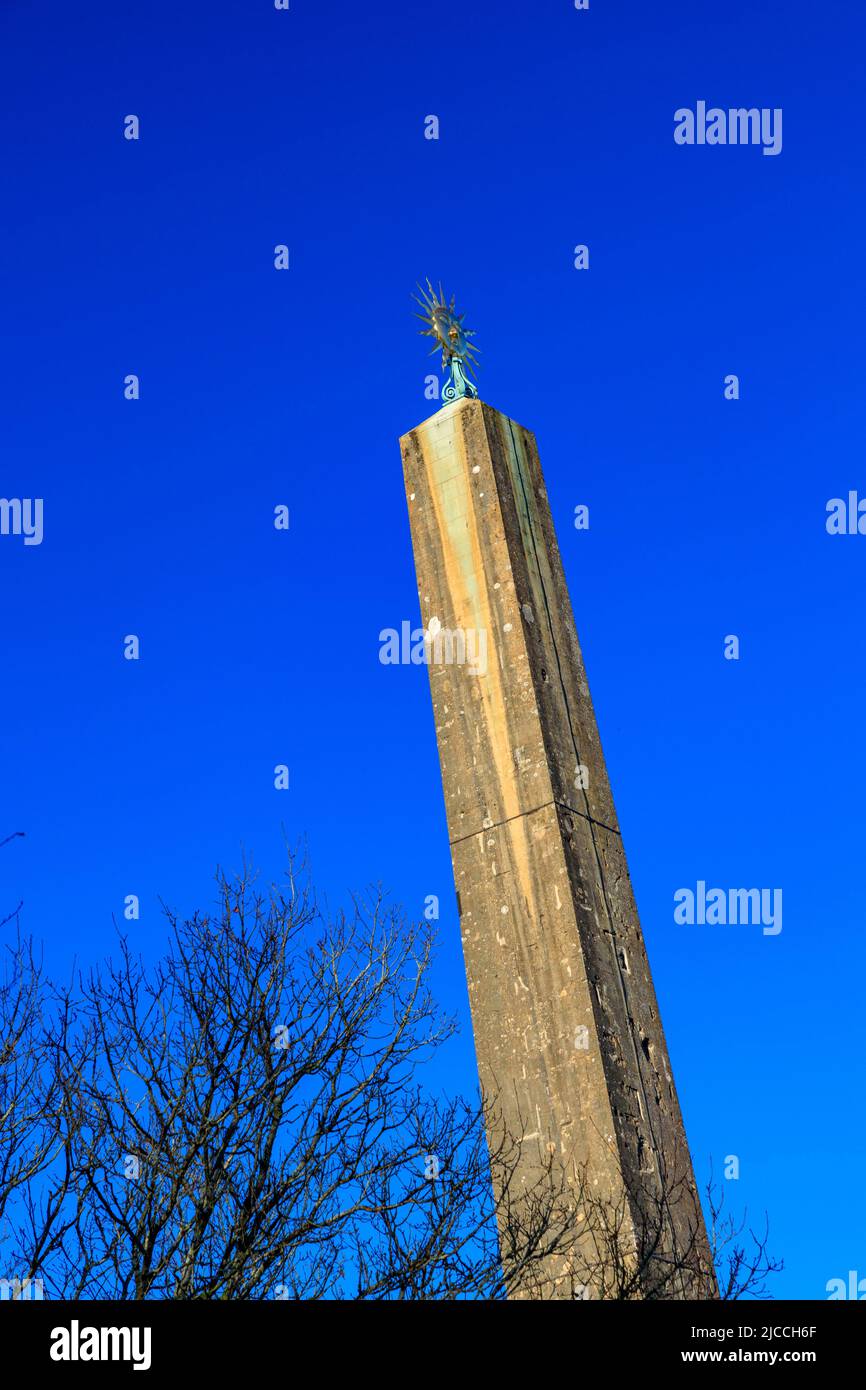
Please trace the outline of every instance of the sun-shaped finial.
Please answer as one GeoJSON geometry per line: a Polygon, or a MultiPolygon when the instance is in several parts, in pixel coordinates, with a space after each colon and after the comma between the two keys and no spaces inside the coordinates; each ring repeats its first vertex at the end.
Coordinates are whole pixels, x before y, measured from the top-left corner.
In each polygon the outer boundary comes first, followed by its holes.
{"type": "Polygon", "coordinates": [[[430,336],[434,341],[430,356],[441,350],[443,367],[449,366],[453,379],[443,392],[443,399],[450,400],[460,396],[477,394],[466,380],[463,368],[474,377],[477,350],[469,341],[476,333],[464,327],[465,314],[456,313],[454,295],[448,303],[440,282],[438,294],[428,278],[426,291],[419,285],[419,294],[412,297],[424,312],[415,314],[426,326],[419,332],[421,336],[430,336]]]}

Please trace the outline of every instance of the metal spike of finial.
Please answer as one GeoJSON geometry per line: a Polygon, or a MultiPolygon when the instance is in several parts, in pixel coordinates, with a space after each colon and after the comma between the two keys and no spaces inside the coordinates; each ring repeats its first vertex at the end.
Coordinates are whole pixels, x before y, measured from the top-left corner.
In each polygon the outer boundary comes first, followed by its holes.
{"type": "Polygon", "coordinates": [[[477,388],[468,380],[467,373],[474,376],[478,349],[468,341],[476,335],[464,326],[465,315],[456,312],[454,295],[448,303],[440,281],[438,295],[428,277],[426,290],[418,284],[419,295],[411,296],[424,312],[415,314],[426,326],[418,332],[420,336],[430,336],[435,341],[430,356],[441,349],[443,370],[447,365],[451,374],[442,392],[443,401],[448,402],[464,397],[478,398],[477,388]]]}

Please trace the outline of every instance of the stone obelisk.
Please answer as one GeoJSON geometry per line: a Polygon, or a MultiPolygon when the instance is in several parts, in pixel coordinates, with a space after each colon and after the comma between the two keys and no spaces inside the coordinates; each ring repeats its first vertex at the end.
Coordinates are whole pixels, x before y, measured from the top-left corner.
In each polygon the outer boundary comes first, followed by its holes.
{"type": "MultiPolygon", "coordinates": [[[[681,1265],[662,1297],[713,1297],[715,1287],[687,1143],[534,437],[529,431],[479,400],[452,361],[451,401],[400,439],[423,625],[430,635],[428,664],[480,1081],[519,1150],[517,1185],[529,1191],[554,1160],[574,1196],[576,1224],[586,1220],[581,1192],[623,1214],[622,1242],[639,1252],[656,1212],[660,1222],[649,1270],[681,1265]]],[[[543,1297],[575,1297],[569,1258],[550,1258],[543,1297]]]]}

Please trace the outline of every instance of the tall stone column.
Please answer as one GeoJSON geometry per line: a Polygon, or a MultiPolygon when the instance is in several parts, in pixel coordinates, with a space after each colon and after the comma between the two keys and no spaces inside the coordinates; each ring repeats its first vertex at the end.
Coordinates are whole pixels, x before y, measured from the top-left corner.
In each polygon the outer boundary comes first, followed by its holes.
{"type": "MultiPolygon", "coordinates": [[[[622,1240],[639,1248],[654,1211],[660,1213],[658,1260],[648,1261],[646,1292],[662,1265],[683,1265],[666,1297],[708,1297],[709,1254],[684,1129],[534,438],[530,432],[477,399],[460,398],[400,439],[423,624],[432,636],[429,671],[479,1074],[486,1096],[495,1101],[500,1123],[518,1143],[517,1189],[529,1192],[552,1161],[574,1203],[575,1228],[587,1222],[584,1194],[623,1213],[622,1240]]],[[[551,1257],[541,1296],[574,1297],[571,1260],[551,1257]]]]}

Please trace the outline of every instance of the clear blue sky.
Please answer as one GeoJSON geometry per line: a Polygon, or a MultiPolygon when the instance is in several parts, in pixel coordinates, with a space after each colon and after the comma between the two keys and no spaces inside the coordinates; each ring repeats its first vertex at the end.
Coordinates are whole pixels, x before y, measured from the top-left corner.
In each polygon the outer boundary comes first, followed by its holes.
{"type": "Polygon", "coordinates": [[[351,888],[380,879],[417,915],[429,893],[442,898],[438,994],[467,1024],[436,1073],[436,1085],[471,1088],[474,1064],[426,671],[379,664],[379,630],[419,617],[397,437],[432,411],[422,392],[430,362],[410,311],[415,280],[439,277],[469,311],[483,352],[482,397],[536,431],[696,1167],[737,1153],[742,1175],[728,1199],[770,1214],[774,1249],[787,1260],[776,1295],[821,1299],[828,1279],[866,1272],[863,1076],[865,538],[826,535],[826,501],[865,486],[863,9],[846,0],[670,4],[481,0],[440,8],[391,0],[293,0],[286,14],[266,0],[28,5],[7,0],[1,11],[4,308],[2,497],[44,497],[43,545],[0,535],[3,604],[0,834],[27,831],[0,855],[0,906],[19,898],[55,972],[108,951],[126,893],[142,897],[136,933],[147,955],[163,942],[159,897],[183,911],[209,903],[214,864],[237,865],[244,845],[270,875],[280,870],[283,834],[307,837],[316,880],[335,903],[351,888]],[[783,108],[783,152],[675,145],[673,111],[697,104],[783,108]],[[674,924],[673,893],[702,879],[717,886],[783,888],[784,931],[674,924]],[[141,661],[123,660],[125,634],[140,635],[141,661]],[[574,244],[590,246],[590,271],[572,268],[574,244]],[[141,376],[141,400],[123,400],[126,374],[141,376]],[[577,503],[591,507],[588,533],[570,524],[577,503]],[[273,269],[275,244],[289,244],[291,270],[273,269]],[[273,789],[274,764],[290,766],[290,790],[273,789]],[[740,662],[722,658],[727,633],[740,636],[740,662]],[[288,534],[271,525],[277,503],[291,508],[288,534]],[[140,116],[140,141],[123,139],[125,115],[140,116]],[[726,374],[740,375],[741,399],[724,400],[726,374]],[[440,140],[423,139],[426,115],[439,115],[440,140]]]}

